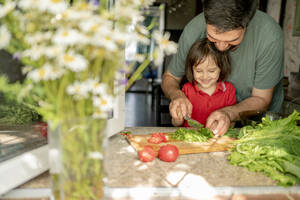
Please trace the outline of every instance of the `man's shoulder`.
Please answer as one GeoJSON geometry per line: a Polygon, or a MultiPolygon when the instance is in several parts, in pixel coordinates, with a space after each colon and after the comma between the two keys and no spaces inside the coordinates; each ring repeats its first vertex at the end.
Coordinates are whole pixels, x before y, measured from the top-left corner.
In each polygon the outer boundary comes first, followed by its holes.
{"type": "Polygon", "coordinates": [[[283,32],[280,26],[274,19],[274,18],[269,15],[268,14],[258,10],[254,16],[249,25],[249,28],[254,30],[257,34],[258,32],[260,36],[265,37],[270,39],[275,38],[279,38],[283,36],[283,32]]]}
{"type": "Polygon", "coordinates": [[[199,36],[197,37],[204,35],[206,31],[206,24],[205,20],[204,15],[203,13],[200,13],[191,20],[185,27],[183,31],[183,34],[186,36],[191,37],[199,36]]]}

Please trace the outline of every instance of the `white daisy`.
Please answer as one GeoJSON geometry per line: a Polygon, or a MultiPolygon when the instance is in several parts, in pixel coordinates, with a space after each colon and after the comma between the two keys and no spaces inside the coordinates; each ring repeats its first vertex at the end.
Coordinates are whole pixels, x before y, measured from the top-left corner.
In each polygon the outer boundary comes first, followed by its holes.
{"type": "Polygon", "coordinates": [[[6,3],[6,4],[2,6],[1,4],[0,7],[0,18],[4,17],[5,16],[10,12],[16,7],[16,3],[14,2],[10,2],[6,3]]]}
{"type": "Polygon", "coordinates": [[[38,8],[38,4],[42,1],[38,0],[20,0],[18,4],[19,7],[24,10],[35,8],[38,8]]]}
{"type": "Polygon", "coordinates": [[[56,14],[64,12],[67,8],[68,7],[67,3],[63,0],[43,0],[42,3],[43,4],[46,6],[46,10],[51,13],[54,14],[56,14]]]}
{"type": "Polygon", "coordinates": [[[88,86],[87,88],[86,84],[83,84],[77,81],[73,84],[68,86],[66,90],[67,94],[71,95],[75,97],[75,99],[80,99],[88,97],[88,86]]]}
{"type": "Polygon", "coordinates": [[[45,50],[45,55],[49,58],[54,58],[58,57],[58,56],[63,54],[65,51],[65,47],[63,46],[56,45],[54,46],[48,46],[45,50]]]}
{"type": "Polygon", "coordinates": [[[100,83],[98,79],[91,80],[91,79],[87,81],[87,86],[88,84],[89,90],[93,93],[91,94],[98,95],[103,95],[107,94],[108,88],[107,84],[103,83],[100,83]]]}
{"type": "Polygon", "coordinates": [[[138,24],[135,26],[136,30],[137,31],[141,34],[145,35],[149,35],[149,30],[144,26],[138,24]]]}
{"type": "Polygon", "coordinates": [[[93,102],[94,107],[100,107],[102,111],[110,111],[113,107],[114,100],[113,96],[106,94],[108,95],[97,96],[93,96],[92,100],[93,102]]]}
{"type": "Polygon", "coordinates": [[[148,45],[150,44],[150,39],[148,37],[141,34],[135,33],[137,32],[133,32],[129,34],[131,35],[129,36],[131,36],[128,41],[131,42],[129,41],[134,41],[139,42],[143,44],[148,45]]]}
{"type": "Polygon", "coordinates": [[[110,33],[113,28],[113,23],[110,21],[104,19],[98,16],[91,16],[91,17],[87,19],[84,21],[80,20],[79,26],[82,31],[85,32],[98,32],[98,31],[104,34],[106,34],[110,33]]]}
{"type": "Polygon", "coordinates": [[[177,49],[177,44],[175,42],[169,41],[170,35],[169,31],[168,33],[167,31],[163,36],[159,31],[155,30],[153,33],[153,37],[158,45],[159,45],[160,50],[161,49],[168,55],[176,53],[177,49]]]}
{"type": "Polygon", "coordinates": [[[161,49],[157,47],[157,48],[154,49],[153,56],[155,66],[160,66],[163,62],[164,58],[164,54],[162,50],[161,49]]]}
{"type": "Polygon", "coordinates": [[[93,40],[90,41],[93,41],[93,44],[99,46],[103,47],[109,51],[113,51],[117,50],[118,47],[116,43],[113,39],[112,34],[108,34],[104,35],[102,34],[104,33],[97,35],[94,36],[93,40]]]}
{"type": "Polygon", "coordinates": [[[79,21],[84,20],[84,21],[92,17],[93,16],[93,12],[92,14],[91,10],[87,10],[83,9],[80,10],[73,7],[72,8],[65,10],[66,11],[62,13],[62,15],[64,19],[76,21],[81,20],[79,21]]]}
{"type": "Polygon", "coordinates": [[[53,38],[53,42],[56,44],[61,45],[74,45],[81,42],[84,38],[83,35],[76,30],[74,29],[59,29],[56,33],[53,38]]]}
{"type": "Polygon", "coordinates": [[[57,67],[55,67],[51,65],[48,63],[43,66],[43,67],[47,73],[46,78],[46,80],[55,80],[59,78],[64,75],[65,71],[64,69],[57,67]]]}
{"type": "Polygon", "coordinates": [[[132,23],[142,22],[144,19],[145,18],[141,15],[141,11],[138,10],[132,6],[124,6],[119,2],[117,2],[115,7],[112,9],[111,13],[118,19],[122,19],[132,21],[132,23]]]}
{"type": "Polygon", "coordinates": [[[95,110],[92,116],[94,117],[92,118],[103,119],[107,119],[108,117],[108,112],[102,111],[100,107],[96,108],[95,109],[95,110]]]}
{"type": "Polygon", "coordinates": [[[21,53],[21,56],[24,57],[29,57],[31,59],[36,61],[36,60],[40,59],[43,55],[45,51],[46,47],[37,45],[33,46],[29,49],[26,50],[21,53]]]}
{"type": "Polygon", "coordinates": [[[3,26],[0,26],[0,49],[1,49],[9,45],[11,37],[11,33],[10,32],[5,25],[1,25],[3,26]]]}
{"type": "Polygon", "coordinates": [[[35,82],[40,82],[38,81],[46,80],[48,75],[48,72],[46,70],[48,69],[44,68],[38,68],[40,69],[36,69],[31,71],[27,74],[27,77],[35,82]]]}
{"type": "Polygon", "coordinates": [[[122,32],[118,30],[115,30],[112,35],[112,38],[117,42],[120,44],[124,45],[131,37],[129,33],[122,32]]]}
{"type": "Polygon", "coordinates": [[[39,43],[49,41],[52,37],[52,33],[50,32],[38,32],[32,35],[26,35],[25,38],[24,37],[26,43],[31,45],[35,45],[39,43]]]}
{"type": "Polygon", "coordinates": [[[74,72],[79,72],[84,70],[87,69],[88,65],[88,61],[82,56],[78,54],[75,54],[71,52],[67,52],[61,56],[59,60],[61,65],[64,66],[74,72]]]}

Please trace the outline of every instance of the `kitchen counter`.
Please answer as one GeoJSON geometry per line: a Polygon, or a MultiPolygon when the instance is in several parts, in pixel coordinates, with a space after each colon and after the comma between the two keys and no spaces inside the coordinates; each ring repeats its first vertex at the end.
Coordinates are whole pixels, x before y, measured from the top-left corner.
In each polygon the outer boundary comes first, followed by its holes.
{"type": "MultiPolygon", "coordinates": [[[[223,197],[226,199],[241,195],[247,199],[259,199],[272,198],[276,196],[276,199],[300,199],[300,186],[296,186],[287,188],[276,186],[275,182],[261,173],[250,172],[245,168],[230,165],[227,160],[228,152],[222,152],[202,153],[198,154],[180,155],[176,161],[172,163],[163,162],[156,158],[153,162],[145,163],[139,161],[136,151],[129,144],[123,135],[117,134],[110,138],[106,150],[105,161],[105,166],[107,173],[107,186],[105,191],[109,199],[207,199],[211,199],[215,196],[223,197]]],[[[4,199],[20,197],[20,192],[31,191],[36,194],[38,192],[46,198],[50,193],[49,174],[45,173],[33,180],[21,186],[15,190],[7,194],[4,199]]],[[[173,132],[177,128],[169,127],[132,127],[125,129],[135,134],[145,134],[155,132],[173,132]]],[[[36,195],[30,199],[37,198],[36,195]]]]}

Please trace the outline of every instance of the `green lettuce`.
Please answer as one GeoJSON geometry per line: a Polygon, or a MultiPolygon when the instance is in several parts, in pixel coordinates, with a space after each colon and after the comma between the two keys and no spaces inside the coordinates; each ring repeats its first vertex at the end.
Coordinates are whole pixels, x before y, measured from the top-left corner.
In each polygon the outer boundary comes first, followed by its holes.
{"type": "Polygon", "coordinates": [[[290,186],[300,183],[300,128],[297,124],[297,120],[300,120],[299,112],[295,111],[292,114],[285,118],[273,121],[267,116],[262,118],[262,122],[254,126],[244,126],[239,132],[238,138],[232,151],[228,158],[231,164],[248,168],[251,171],[258,172],[262,172],[274,180],[276,180],[279,185],[286,186],[290,186]]]}

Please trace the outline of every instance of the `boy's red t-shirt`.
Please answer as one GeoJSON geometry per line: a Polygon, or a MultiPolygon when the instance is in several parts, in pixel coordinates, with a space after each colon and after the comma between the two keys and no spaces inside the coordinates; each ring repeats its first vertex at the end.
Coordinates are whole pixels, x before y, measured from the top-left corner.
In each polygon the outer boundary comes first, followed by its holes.
{"type": "MultiPolygon", "coordinates": [[[[217,84],[216,90],[215,91],[211,96],[204,92],[200,89],[197,86],[196,82],[192,83],[188,82],[189,83],[184,84],[182,90],[187,97],[190,101],[193,106],[192,114],[191,118],[196,120],[198,121],[205,126],[206,125],[206,121],[211,112],[212,112],[221,108],[232,105],[236,103],[235,89],[233,85],[229,82],[220,82],[220,80],[217,84]]],[[[186,121],[185,120],[183,126],[188,127],[189,127],[186,121]]]]}

